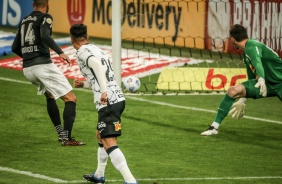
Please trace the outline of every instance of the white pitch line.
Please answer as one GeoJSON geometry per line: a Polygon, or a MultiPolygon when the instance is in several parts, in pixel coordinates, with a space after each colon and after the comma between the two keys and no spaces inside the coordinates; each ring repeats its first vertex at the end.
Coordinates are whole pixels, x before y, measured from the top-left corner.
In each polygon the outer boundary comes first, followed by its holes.
{"type": "MultiPolygon", "coordinates": [[[[185,106],[176,105],[168,103],[155,101],[149,100],[144,99],[131,96],[128,96],[127,94],[127,98],[138,101],[141,101],[153,104],[161,105],[166,106],[177,108],[190,110],[195,111],[207,112],[212,113],[216,113],[216,111],[193,107],[185,106]]],[[[272,123],[277,124],[281,124],[282,126],[282,122],[280,121],[273,120],[262,118],[255,117],[243,115],[245,116],[242,118],[248,119],[255,120],[259,121],[272,123]]],[[[22,81],[6,78],[0,77],[0,80],[15,82],[20,83],[26,84],[30,84],[31,83],[26,81],[22,81]]],[[[93,91],[86,89],[74,88],[74,90],[78,91],[91,92],[93,91]]]]}
{"type": "Polygon", "coordinates": [[[30,82],[17,80],[13,79],[0,77],[0,80],[13,82],[25,84],[32,84],[30,82]]]}
{"type": "MultiPolygon", "coordinates": [[[[155,179],[151,178],[137,179],[140,181],[179,181],[200,180],[235,180],[256,179],[282,179],[282,176],[253,176],[249,177],[222,177],[196,178],[157,178],[155,179]]],[[[18,170],[10,168],[0,166],[0,171],[5,171],[28,176],[40,179],[51,181],[57,183],[80,183],[84,181],[85,180],[72,181],[68,181],[56,178],[49,177],[44,175],[32,173],[32,172],[18,170]]],[[[161,105],[178,108],[190,110],[201,111],[205,112],[216,113],[216,111],[192,107],[181,106],[167,103],[148,100],[134,97],[130,96],[127,96],[127,98],[138,101],[141,101],[149,103],[161,105]]],[[[246,116],[243,117],[246,118],[260,121],[264,121],[272,123],[282,124],[282,122],[271,120],[246,116]]],[[[13,82],[25,84],[30,84],[30,82],[17,80],[6,78],[0,77],[0,80],[8,81],[13,82]]],[[[77,88],[73,90],[88,92],[92,92],[91,90],[83,89],[77,89],[77,88]]],[[[124,180],[107,180],[107,182],[119,182],[124,180]]]]}
{"type": "MultiPolygon", "coordinates": [[[[176,105],[163,102],[154,101],[140,98],[135,97],[131,96],[127,96],[127,98],[138,101],[140,101],[148,103],[160,105],[172,107],[177,108],[190,110],[197,111],[207,112],[212,113],[216,113],[216,111],[212,110],[210,110],[199,108],[184,106],[176,105]]],[[[271,120],[262,118],[253,117],[244,115],[244,117],[243,118],[255,120],[260,121],[272,123],[278,124],[282,124],[282,122],[280,121],[271,120]]]]}
{"type": "MultiPolygon", "coordinates": [[[[251,176],[249,177],[218,177],[198,178],[154,178],[141,178],[137,180],[139,181],[182,181],[201,180],[241,180],[260,179],[282,179],[282,176],[251,176]]],[[[81,180],[69,181],[56,178],[49,177],[44,175],[32,173],[32,172],[18,170],[6,167],[1,167],[0,165],[0,171],[5,171],[23,175],[33,177],[39,179],[50,181],[56,183],[81,183],[85,181],[86,180],[81,180]]],[[[120,182],[124,180],[122,180],[107,180],[107,182],[120,182]]]]}
{"type": "Polygon", "coordinates": [[[32,173],[32,172],[18,170],[10,168],[5,167],[1,167],[0,165],[0,171],[5,171],[14,173],[28,176],[33,177],[39,179],[41,179],[51,181],[57,183],[67,183],[67,181],[55,178],[52,178],[44,175],[32,173]]]}

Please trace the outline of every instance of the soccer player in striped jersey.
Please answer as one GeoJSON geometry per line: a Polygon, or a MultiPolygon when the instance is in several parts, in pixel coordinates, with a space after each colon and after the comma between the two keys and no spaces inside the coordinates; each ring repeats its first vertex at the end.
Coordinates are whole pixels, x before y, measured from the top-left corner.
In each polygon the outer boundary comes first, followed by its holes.
{"type": "Polygon", "coordinates": [[[136,184],[138,183],[132,174],[128,166],[124,155],[119,148],[117,144],[117,137],[121,135],[121,116],[125,106],[125,98],[123,93],[116,81],[115,78],[111,62],[105,52],[96,46],[88,43],[87,27],[82,24],[76,24],[70,27],[71,40],[74,47],[77,51],[76,55],[77,57],[77,62],[81,72],[87,81],[74,80],[74,87],[84,87],[88,88],[91,87],[94,95],[94,102],[98,111],[98,122],[96,131],[96,135],[98,139],[98,144],[99,146],[97,154],[98,158],[98,165],[96,171],[90,174],[87,174],[83,176],[85,180],[97,183],[105,183],[105,179],[104,175],[108,157],[110,157],[111,161],[114,166],[122,175],[126,184],[136,184]]]}
{"type": "Polygon", "coordinates": [[[37,94],[46,96],[48,114],[59,136],[59,141],[62,141],[62,146],[76,146],[85,145],[84,143],[73,140],[71,135],[76,113],[76,97],[72,91],[72,87],[66,78],[56,65],[51,61],[49,48],[53,49],[60,57],[62,59],[70,63],[70,59],[60,48],[51,37],[53,20],[52,16],[48,13],[49,7],[48,0],[34,0],[33,3],[34,11],[22,20],[19,26],[19,29],[12,45],[12,51],[23,59],[23,72],[25,76],[38,90],[37,94]],[[61,126],[61,121],[59,109],[56,103],[57,98],[61,98],[65,104],[63,115],[64,127],[61,126]]]}
{"type": "Polygon", "coordinates": [[[209,128],[205,131],[200,134],[206,136],[218,134],[218,129],[223,120],[228,114],[232,114],[232,117],[238,119],[244,116],[245,103],[247,100],[247,98],[259,99],[260,98],[277,96],[282,102],[282,61],[278,54],[270,48],[264,44],[255,40],[248,38],[247,32],[246,28],[238,24],[236,24],[231,27],[230,32],[231,41],[235,47],[243,51],[243,60],[246,66],[248,80],[240,84],[230,87],[227,91],[220,104],[214,121],[209,128]]]}

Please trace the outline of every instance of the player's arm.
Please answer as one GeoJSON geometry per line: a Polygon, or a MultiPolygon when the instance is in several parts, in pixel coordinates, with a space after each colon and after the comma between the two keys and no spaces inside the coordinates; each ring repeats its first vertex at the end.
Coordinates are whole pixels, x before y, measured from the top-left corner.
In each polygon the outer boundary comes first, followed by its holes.
{"type": "Polygon", "coordinates": [[[70,63],[70,60],[68,56],[64,54],[64,53],[61,49],[56,43],[51,36],[52,32],[52,24],[53,20],[51,16],[47,14],[44,18],[42,24],[40,28],[40,33],[42,41],[50,48],[56,52],[61,58],[69,63],[70,63]]]}
{"type": "Polygon", "coordinates": [[[245,51],[246,53],[250,58],[252,64],[255,69],[255,72],[258,78],[265,78],[265,74],[261,59],[262,55],[262,50],[259,46],[255,45],[251,45],[253,46],[249,48],[245,51]]]}
{"type": "Polygon", "coordinates": [[[247,50],[246,52],[250,58],[253,66],[254,66],[258,80],[258,81],[255,86],[256,88],[260,88],[260,95],[262,95],[264,97],[268,96],[267,95],[267,90],[265,82],[265,74],[263,66],[261,60],[262,54],[262,50],[259,46],[255,45],[254,46],[247,50]]]}
{"type": "Polygon", "coordinates": [[[92,85],[86,81],[82,81],[82,80],[75,79],[73,85],[75,88],[89,88],[87,89],[91,88],[92,85]]]}
{"type": "Polygon", "coordinates": [[[256,79],[256,74],[251,70],[250,66],[247,66],[246,64],[246,68],[247,76],[249,80],[252,79],[256,79]]]}
{"type": "Polygon", "coordinates": [[[12,45],[12,52],[13,52],[19,56],[22,57],[21,46],[21,40],[19,32],[19,31],[18,29],[18,33],[17,33],[12,45]]]}
{"type": "Polygon", "coordinates": [[[92,56],[90,57],[89,57],[86,64],[94,71],[98,84],[99,82],[101,93],[101,98],[100,100],[103,105],[107,104],[107,99],[108,101],[107,95],[107,91],[106,93],[107,87],[106,71],[102,65],[102,64],[96,57],[92,56]]]}

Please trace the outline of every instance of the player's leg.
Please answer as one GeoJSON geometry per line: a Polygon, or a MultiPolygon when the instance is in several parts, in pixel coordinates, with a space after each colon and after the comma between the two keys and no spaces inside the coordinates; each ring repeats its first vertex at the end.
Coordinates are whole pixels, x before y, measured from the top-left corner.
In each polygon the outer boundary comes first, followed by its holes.
{"type": "Polygon", "coordinates": [[[61,141],[61,140],[60,136],[59,136],[62,131],[63,133],[63,128],[61,124],[61,121],[59,109],[55,100],[52,95],[52,94],[47,91],[43,94],[45,94],[47,105],[47,111],[50,118],[57,132],[59,137],[59,141],[61,141]]]}
{"type": "Polygon", "coordinates": [[[40,80],[44,85],[47,91],[51,93],[55,101],[59,98],[61,98],[65,103],[64,111],[63,112],[64,130],[64,134],[62,134],[62,136],[65,141],[62,141],[62,145],[67,146],[65,145],[71,146],[86,145],[83,143],[72,140],[72,132],[73,124],[75,120],[76,112],[76,98],[73,92],[72,91],[72,87],[66,78],[56,65],[53,63],[49,63],[51,64],[47,64],[41,65],[41,68],[40,73],[36,71],[36,74],[40,80]]]}
{"type": "Polygon", "coordinates": [[[282,83],[279,84],[272,85],[268,85],[267,83],[267,91],[268,89],[267,93],[267,97],[270,96],[277,96],[280,100],[281,102],[282,100],[282,83]]]}
{"type": "Polygon", "coordinates": [[[71,91],[65,95],[61,97],[60,97],[64,102],[65,104],[63,114],[64,125],[64,129],[68,132],[68,137],[70,140],[72,136],[72,132],[74,121],[75,121],[76,113],[76,98],[73,92],[71,91]]]}
{"type": "Polygon", "coordinates": [[[98,130],[96,130],[96,135],[98,140],[98,144],[99,148],[98,146],[97,157],[98,163],[97,168],[95,172],[95,176],[99,178],[102,177],[104,177],[106,167],[108,159],[109,156],[104,148],[104,145],[101,139],[100,134],[98,130]]]}
{"type": "Polygon", "coordinates": [[[137,181],[132,174],[127,164],[126,158],[120,149],[117,144],[117,138],[115,137],[108,137],[110,138],[106,138],[102,139],[103,144],[106,151],[110,158],[112,163],[116,169],[120,172],[124,179],[125,183],[129,183],[136,184],[137,182],[137,181]]]}
{"type": "Polygon", "coordinates": [[[47,111],[50,118],[58,134],[63,131],[63,129],[61,125],[60,115],[58,107],[51,93],[47,92],[45,87],[41,80],[38,79],[40,79],[42,74],[44,74],[44,70],[42,69],[41,65],[37,65],[35,66],[34,66],[26,68],[23,69],[24,76],[37,88],[37,94],[39,95],[43,95],[43,93],[46,97],[47,105],[47,111]]]}
{"type": "Polygon", "coordinates": [[[244,85],[242,84],[238,84],[235,86],[233,86],[228,89],[221,102],[219,105],[217,113],[213,122],[211,126],[205,131],[200,134],[206,136],[210,135],[217,134],[218,134],[218,129],[224,118],[228,115],[229,111],[233,104],[236,99],[241,97],[245,97],[246,95],[246,90],[244,85]]]}
{"type": "MultiPolygon", "coordinates": [[[[114,167],[120,172],[124,179],[126,184],[136,184],[138,183],[132,174],[127,164],[126,158],[120,149],[117,144],[117,137],[121,135],[121,123],[120,125],[121,120],[120,118],[125,106],[125,101],[112,105],[109,105],[106,107],[99,110],[98,114],[99,114],[97,130],[98,130],[99,135],[98,137],[102,142],[104,149],[109,156],[114,167]]],[[[90,175],[83,175],[86,180],[90,181],[94,180],[94,176],[99,177],[96,173],[93,173],[90,175]],[[92,176],[92,180],[90,180],[91,175],[92,176]]]]}
{"type": "Polygon", "coordinates": [[[108,159],[109,156],[104,148],[104,146],[102,142],[100,134],[98,130],[96,130],[96,135],[98,142],[98,147],[99,145],[97,152],[97,162],[98,160],[96,171],[90,174],[85,174],[83,177],[85,180],[90,181],[97,183],[105,183],[105,171],[108,159]]]}
{"type": "Polygon", "coordinates": [[[109,121],[107,125],[111,125],[108,130],[109,130],[108,135],[113,135],[113,137],[108,137],[102,134],[101,135],[102,141],[104,145],[104,147],[110,158],[112,163],[116,169],[120,172],[124,179],[125,183],[129,184],[136,184],[138,183],[134,176],[132,174],[127,164],[126,158],[120,149],[117,144],[117,136],[121,136],[121,114],[122,114],[125,107],[125,101],[123,101],[116,104],[109,106],[108,104],[109,120],[109,121]]]}
{"type": "Polygon", "coordinates": [[[68,139],[63,139],[62,144],[64,146],[77,146],[86,145],[85,143],[77,141],[72,138],[72,133],[73,125],[75,120],[76,114],[76,97],[72,91],[69,91],[67,94],[60,97],[65,103],[63,114],[64,126],[64,132],[66,132],[67,138],[68,139]]]}

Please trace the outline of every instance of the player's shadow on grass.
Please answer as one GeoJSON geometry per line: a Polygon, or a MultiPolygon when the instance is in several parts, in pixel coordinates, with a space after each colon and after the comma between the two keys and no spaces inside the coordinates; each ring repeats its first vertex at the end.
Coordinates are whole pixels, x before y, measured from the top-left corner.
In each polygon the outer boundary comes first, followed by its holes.
{"type": "Polygon", "coordinates": [[[255,146],[259,146],[267,149],[271,149],[275,150],[280,151],[282,150],[281,141],[282,141],[282,137],[281,135],[279,136],[270,132],[268,133],[266,129],[264,132],[259,131],[258,129],[254,130],[243,130],[243,128],[233,129],[228,129],[225,127],[223,131],[222,128],[220,132],[218,135],[214,136],[213,137],[219,140],[238,142],[242,144],[245,144],[255,146]]]}
{"type": "Polygon", "coordinates": [[[147,120],[143,118],[139,118],[135,116],[133,117],[134,116],[130,116],[128,115],[125,114],[121,115],[125,118],[126,118],[137,121],[141,123],[145,123],[151,125],[163,127],[173,129],[180,131],[195,133],[199,134],[199,130],[191,128],[192,127],[184,127],[180,125],[178,126],[175,125],[179,125],[177,123],[171,124],[167,124],[156,121],[153,121],[147,120]]]}

